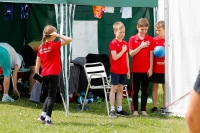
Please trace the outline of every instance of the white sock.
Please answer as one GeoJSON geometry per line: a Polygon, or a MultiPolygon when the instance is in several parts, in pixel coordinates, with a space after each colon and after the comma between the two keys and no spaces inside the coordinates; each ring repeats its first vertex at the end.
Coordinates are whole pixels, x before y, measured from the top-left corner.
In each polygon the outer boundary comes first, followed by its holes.
{"type": "Polygon", "coordinates": [[[118,112],[121,111],[122,111],[122,106],[118,106],[117,108],[118,112]]]}
{"type": "Polygon", "coordinates": [[[4,96],[8,96],[8,94],[4,94],[4,96]]]}
{"type": "Polygon", "coordinates": [[[46,112],[41,111],[43,112],[40,114],[44,117],[46,117],[46,112]]]}
{"type": "Polygon", "coordinates": [[[113,111],[114,110],[115,112],[115,107],[113,106],[111,106],[111,111],[113,111]]]}
{"type": "Polygon", "coordinates": [[[50,121],[51,118],[50,117],[46,115],[45,121],[48,121],[46,120],[50,121]]]}

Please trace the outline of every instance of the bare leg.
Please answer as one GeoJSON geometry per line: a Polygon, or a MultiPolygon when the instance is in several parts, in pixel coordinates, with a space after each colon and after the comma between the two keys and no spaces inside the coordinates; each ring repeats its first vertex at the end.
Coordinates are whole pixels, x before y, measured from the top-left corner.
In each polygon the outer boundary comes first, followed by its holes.
{"type": "Polygon", "coordinates": [[[3,83],[4,89],[4,94],[8,94],[10,83],[10,77],[6,77],[5,75],[3,83]]]}
{"type": "Polygon", "coordinates": [[[30,70],[29,83],[29,91],[31,92],[32,89],[35,82],[35,79],[34,81],[33,76],[35,72],[35,66],[29,66],[30,70]]]}
{"type": "Polygon", "coordinates": [[[165,108],[165,84],[162,84],[163,92],[163,106],[161,107],[165,108]]]}
{"type": "Polygon", "coordinates": [[[158,91],[159,84],[157,83],[153,83],[152,96],[153,107],[157,107],[158,91]]]}
{"type": "Polygon", "coordinates": [[[122,101],[123,89],[124,85],[120,84],[118,84],[117,93],[117,104],[118,106],[122,106],[122,101]]]}
{"type": "Polygon", "coordinates": [[[117,85],[112,85],[111,88],[109,96],[110,102],[110,106],[114,106],[115,98],[115,94],[117,89],[117,85]]]}

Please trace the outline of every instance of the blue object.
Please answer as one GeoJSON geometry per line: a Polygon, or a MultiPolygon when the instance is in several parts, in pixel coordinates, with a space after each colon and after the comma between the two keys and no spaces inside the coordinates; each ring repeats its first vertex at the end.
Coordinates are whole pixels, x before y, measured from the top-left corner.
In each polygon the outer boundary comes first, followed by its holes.
{"type": "Polygon", "coordinates": [[[164,57],[165,53],[165,48],[162,46],[156,46],[154,50],[154,55],[159,58],[164,57]]]}

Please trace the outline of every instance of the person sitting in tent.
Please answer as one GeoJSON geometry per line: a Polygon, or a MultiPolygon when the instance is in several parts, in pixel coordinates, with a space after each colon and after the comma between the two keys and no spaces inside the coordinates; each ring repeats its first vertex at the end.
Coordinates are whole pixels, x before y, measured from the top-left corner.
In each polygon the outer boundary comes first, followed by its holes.
{"type": "Polygon", "coordinates": [[[38,47],[40,46],[41,42],[42,41],[34,41],[29,43],[27,44],[29,45],[26,45],[22,48],[21,53],[22,56],[24,60],[26,67],[27,65],[30,69],[29,82],[29,91],[30,93],[32,89],[35,82],[35,79],[34,81],[33,76],[35,72],[35,66],[36,64],[35,53],[39,52],[38,51],[38,47]]]}
{"type": "Polygon", "coordinates": [[[185,116],[189,133],[199,133],[200,131],[200,125],[199,127],[200,119],[200,105],[199,107],[200,99],[200,72],[197,78],[196,82],[194,86],[194,90],[192,91],[191,98],[189,104],[188,109],[186,113],[186,116],[185,116]]]}
{"type": "Polygon", "coordinates": [[[4,94],[2,98],[2,102],[14,102],[14,99],[9,96],[8,94],[10,83],[11,68],[12,69],[14,69],[13,74],[14,85],[13,88],[14,93],[16,93],[19,97],[20,95],[20,94],[17,89],[17,74],[21,66],[22,60],[21,62],[20,56],[15,50],[15,49],[8,44],[6,43],[1,42],[0,45],[0,63],[3,70],[4,80],[3,82],[4,94]]]}

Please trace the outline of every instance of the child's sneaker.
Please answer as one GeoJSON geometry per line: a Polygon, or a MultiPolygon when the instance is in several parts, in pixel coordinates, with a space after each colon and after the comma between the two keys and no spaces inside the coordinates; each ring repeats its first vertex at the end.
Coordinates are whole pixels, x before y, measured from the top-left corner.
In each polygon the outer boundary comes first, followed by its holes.
{"type": "Polygon", "coordinates": [[[153,107],[150,111],[152,113],[153,113],[158,110],[157,107],[153,107]]]}
{"type": "Polygon", "coordinates": [[[9,96],[3,96],[2,98],[2,102],[13,102],[16,101],[9,96]]]}
{"type": "Polygon", "coordinates": [[[45,121],[45,116],[44,118],[41,114],[40,118],[39,116],[37,120],[43,122],[45,121]]]}
{"type": "Polygon", "coordinates": [[[114,110],[110,111],[109,116],[109,117],[113,118],[117,118],[116,112],[114,110]]]}
{"type": "Polygon", "coordinates": [[[147,111],[141,111],[142,115],[146,116],[149,115],[145,112],[147,111]]]}
{"type": "Polygon", "coordinates": [[[117,111],[116,115],[117,114],[119,116],[130,116],[130,114],[122,110],[123,111],[117,111]]]}
{"type": "Polygon", "coordinates": [[[44,124],[48,126],[54,124],[50,121],[52,120],[46,120],[45,119],[44,124]]]}
{"type": "Polygon", "coordinates": [[[139,116],[138,111],[134,111],[133,115],[136,116],[138,116],[138,114],[139,116]]]}

